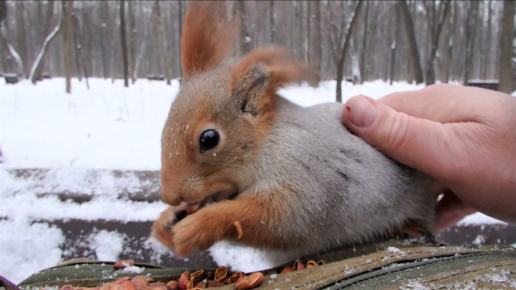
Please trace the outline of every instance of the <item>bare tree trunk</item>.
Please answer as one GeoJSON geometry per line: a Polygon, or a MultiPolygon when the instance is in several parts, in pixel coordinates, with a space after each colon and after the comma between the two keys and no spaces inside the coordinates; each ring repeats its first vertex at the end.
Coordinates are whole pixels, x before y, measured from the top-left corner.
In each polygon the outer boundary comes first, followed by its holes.
{"type": "Polygon", "coordinates": [[[427,86],[435,83],[435,75],[434,62],[439,44],[440,37],[442,29],[444,23],[447,19],[450,6],[450,0],[445,1],[440,3],[439,6],[438,18],[436,18],[435,11],[435,7],[436,3],[434,0],[432,4],[432,13],[428,13],[430,12],[427,6],[425,5],[427,15],[428,23],[428,27],[431,40],[431,48],[427,60],[426,75],[425,80],[427,86]]]}
{"type": "Polygon", "coordinates": [[[446,65],[445,74],[443,81],[444,83],[448,83],[450,81],[453,65],[452,67],[453,56],[453,52],[454,42],[456,42],[455,35],[456,31],[456,27],[459,20],[458,21],[459,9],[459,5],[458,1],[455,1],[454,9],[454,13],[452,22],[451,27],[450,37],[447,44],[447,50],[448,58],[446,62],[445,61],[446,65]]]}
{"type": "MultiPolygon", "coordinates": [[[[179,1],[178,4],[179,8],[178,9],[179,28],[178,35],[179,33],[179,38],[178,47],[179,55],[181,55],[181,43],[180,45],[182,34],[183,16],[182,5],[182,1],[179,1]]],[[[179,65],[180,78],[182,81],[183,75],[183,73],[181,61],[180,60],[179,65]]]]}
{"type": "Polygon", "coordinates": [[[312,9],[310,9],[314,11],[313,18],[314,22],[313,36],[313,40],[311,41],[312,51],[313,52],[312,56],[311,69],[313,72],[313,76],[310,80],[310,85],[313,87],[318,87],[321,80],[321,75],[322,53],[323,50],[322,45],[322,24],[320,7],[321,3],[320,1],[310,1],[308,5],[313,5],[312,9]]]}
{"type": "Polygon", "coordinates": [[[77,18],[75,13],[72,13],[72,21],[74,26],[73,31],[73,45],[76,50],[78,50],[74,53],[75,59],[75,68],[76,75],[80,83],[81,81],[82,83],[81,66],[80,57],[78,52],[79,48],[78,31],[79,27],[79,23],[76,23],[77,18]]]}
{"type": "Polygon", "coordinates": [[[399,4],[395,4],[394,11],[395,9],[394,17],[395,21],[394,38],[390,48],[391,50],[390,74],[389,79],[390,85],[394,84],[393,83],[395,71],[396,57],[396,49],[398,45],[399,37],[400,21],[398,21],[400,13],[399,11],[400,9],[399,4]]]}
{"type": "Polygon", "coordinates": [[[165,31],[165,26],[164,22],[163,17],[161,14],[161,9],[159,4],[159,0],[156,0],[156,14],[158,18],[158,24],[161,37],[162,40],[161,44],[163,60],[165,63],[165,74],[167,86],[168,85],[172,84],[171,83],[172,64],[171,63],[172,59],[169,53],[167,39],[165,31]]]}
{"type": "Polygon", "coordinates": [[[109,55],[110,47],[109,43],[110,37],[108,33],[110,28],[107,24],[110,18],[109,11],[109,3],[105,1],[100,1],[100,8],[101,20],[104,24],[101,30],[101,39],[100,44],[101,56],[102,74],[104,79],[107,79],[109,76],[109,55]]]}
{"type": "Polygon", "coordinates": [[[423,83],[423,76],[419,54],[419,50],[417,44],[414,29],[414,25],[410,11],[407,4],[405,0],[399,0],[402,19],[404,23],[405,30],[406,40],[408,44],[409,56],[412,67],[414,79],[417,84],[423,83]]]}
{"type": "Polygon", "coordinates": [[[514,29],[515,2],[512,0],[504,0],[503,5],[503,13],[501,25],[502,29],[500,43],[501,50],[500,54],[499,69],[498,76],[499,74],[499,86],[498,91],[510,94],[513,91],[512,64],[514,29]]]}
{"type": "Polygon", "coordinates": [[[304,35],[303,29],[302,12],[302,8],[303,6],[302,1],[298,1],[294,0],[295,18],[295,25],[298,29],[298,35],[297,39],[298,39],[296,47],[297,47],[298,51],[298,57],[302,60],[304,56],[303,47],[303,40],[302,36],[304,35]]]}
{"type": "Polygon", "coordinates": [[[26,35],[27,34],[25,24],[26,23],[25,16],[25,8],[24,1],[15,1],[16,7],[16,17],[17,41],[18,53],[23,61],[23,68],[24,76],[28,74],[28,59],[26,35]]]}
{"type": "MultiPolygon", "coordinates": [[[[148,30],[146,26],[144,28],[144,35],[142,44],[140,50],[139,54],[136,61],[135,68],[133,72],[133,80],[137,80],[138,73],[141,61],[141,60],[146,49],[147,44],[149,36],[148,30]]],[[[152,22],[152,19],[154,19],[156,10],[156,5],[153,5],[153,8],[151,14],[149,18],[149,22],[152,22]]]]}
{"type": "Polygon", "coordinates": [[[489,0],[488,5],[488,11],[487,22],[488,20],[487,29],[487,33],[486,40],[483,45],[484,45],[484,49],[483,56],[484,54],[482,73],[482,77],[484,80],[487,79],[487,68],[489,64],[492,36],[492,21],[491,17],[492,13],[492,0],[489,0]]]}
{"type": "Polygon", "coordinates": [[[464,62],[463,85],[467,85],[469,78],[470,74],[470,70],[472,67],[472,59],[475,36],[474,29],[474,23],[477,19],[477,17],[479,2],[474,0],[470,0],[470,8],[468,13],[465,33],[466,45],[466,50],[465,55],[464,62]]]}
{"type": "Polygon", "coordinates": [[[247,16],[245,12],[245,5],[243,0],[237,0],[237,1],[234,8],[235,8],[236,17],[240,17],[241,22],[240,31],[239,51],[240,55],[244,55],[250,52],[251,50],[251,41],[252,41],[249,34],[247,16]]]}
{"type": "Polygon", "coordinates": [[[88,89],[90,88],[88,78],[89,77],[88,70],[84,57],[83,52],[83,39],[81,31],[79,25],[79,21],[76,15],[74,13],[73,17],[74,27],[74,32],[76,43],[76,47],[77,51],[76,55],[76,59],[79,60],[78,65],[78,70],[81,66],[83,71],[87,88],[88,89]]]}
{"type": "Polygon", "coordinates": [[[7,4],[6,0],[0,0],[0,71],[5,70],[3,71],[8,71],[8,65],[6,59],[6,57],[1,57],[4,55],[8,55],[9,53],[7,49],[4,49],[5,45],[4,36],[3,38],[2,31],[3,23],[7,16],[7,4]]]}
{"type": "Polygon", "coordinates": [[[124,85],[125,87],[129,87],[129,78],[128,57],[127,42],[126,38],[125,19],[125,0],[120,0],[120,29],[121,43],[122,55],[123,67],[124,85]]]}
{"type": "MultiPolygon", "coordinates": [[[[115,38],[117,27],[117,22],[116,20],[112,20],[113,25],[112,28],[111,33],[113,33],[109,36],[111,39],[111,61],[110,65],[112,82],[113,84],[118,76],[117,75],[118,71],[116,65],[116,55],[117,57],[116,51],[117,53],[116,46],[116,36],[115,38]]],[[[117,16],[118,9],[120,9],[119,5],[115,5],[115,10],[114,17],[112,18],[117,19],[116,14],[117,16]]]]}
{"type": "MultiPolygon", "coordinates": [[[[362,48],[360,58],[360,67],[361,83],[363,83],[364,82],[366,78],[366,74],[365,59],[367,48],[367,38],[369,30],[368,27],[368,23],[369,11],[371,3],[366,2],[366,6],[363,31],[363,37],[362,48]]],[[[398,21],[398,18],[395,20],[398,21]]]]}
{"type": "Polygon", "coordinates": [[[310,51],[309,47],[310,37],[311,26],[310,19],[310,6],[308,1],[302,1],[301,3],[303,4],[305,13],[302,22],[304,26],[303,30],[304,34],[302,34],[303,39],[304,55],[303,59],[306,64],[310,64],[310,51]]]}
{"type": "MultiPolygon", "coordinates": [[[[45,35],[49,33],[52,26],[53,17],[54,13],[54,0],[50,0],[47,2],[46,19],[45,21],[43,26],[42,24],[42,34],[45,35]]],[[[38,64],[34,77],[30,77],[31,81],[35,83],[40,80],[41,80],[43,71],[45,66],[45,61],[44,54],[41,59],[37,60],[38,64]]],[[[46,42],[46,39],[43,39],[44,43],[46,42]]],[[[46,49],[45,48],[44,53],[45,54],[46,53],[46,49]]],[[[61,18],[60,23],[63,22],[61,18]]],[[[52,38],[48,41],[50,42],[53,38],[52,38]]],[[[56,34],[54,36],[58,34],[56,32],[56,34]]],[[[49,42],[47,45],[50,44],[49,42]]]]}
{"type": "Polygon", "coordinates": [[[360,69],[358,59],[358,54],[356,51],[354,44],[353,38],[351,36],[350,40],[349,53],[351,60],[352,80],[353,84],[356,84],[361,82],[360,69]]]}
{"type": "Polygon", "coordinates": [[[344,68],[345,60],[348,50],[350,43],[350,39],[358,21],[359,15],[364,2],[363,0],[359,0],[355,8],[349,24],[342,32],[345,33],[345,37],[342,37],[342,41],[340,45],[340,53],[339,60],[337,63],[337,77],[336,100],[338,102],[342,102],[342,88],[341,90],[343,75],[344,77],[344,68]]]}
{"type": "Polygon", "coordinates": [[[275,15],[274,4],[274,0],[269,0],[269,11],[270,29],[270,43],[273,44],[274,44],[275,40],[275,15]]]}
{"type": "Polygon", "coordinates": [[[23,60],[15,49],[10,41],[9,37],[6,16],[7,18],[7,5],[6,0],[0,0],[0,44],[5,47],[5,48],[9,53],[12,58],[15,62],[17,67],[17,71],[19,76],[24,76],[23,65],[23,60]]]}
{"type": "Polygon", "coordinates": [[[64,39],[63,44],[64,44],[63,51],[64,49],[63,57],[63,61],[65,70],[66,88],[66,93],[71,94],[71,82],[73,66],[72,67],[73,43],[73,27],[72,18],[73,4],[73,0],[62,0],[63,9],[64,25],[65,32],[63,35],[64,39]]]}
{"type": "Polygon", "coordinates": [[[129,73],[133,76],[132,80],[132,84],[133,84],[137,81],[134,78],[135,75],[134,72],[136,66],[137,50],[137,37],[135,14],[135,9],[133,6],[133,2],[134,1],[130,0],[128,1],[129,19],[129,26],[130,30],[129,32],[130,54],[130,69],[129,73]]]}

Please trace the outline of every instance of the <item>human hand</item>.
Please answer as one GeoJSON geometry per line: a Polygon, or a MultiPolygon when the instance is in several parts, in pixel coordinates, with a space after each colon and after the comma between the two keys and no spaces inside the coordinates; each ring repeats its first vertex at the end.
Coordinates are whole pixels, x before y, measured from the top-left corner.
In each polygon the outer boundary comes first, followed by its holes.
{"type": "Polygon", "coordinates": [[[429,86],[418,91],[394,93],[377,100],[362,96],[354,97],[348,100],[342,114],[342,119],[345,126],[383,153],[401,163],[418,170],[434,178],[436,182],[433,192],[436,196],[443,194],[436,207],[437,220],[435,229],[439,231],[454,225],[464,217],[477,211],[509,223],[516,223],[516,98],[502,93],[484,89],[443,84],[429,86]]]}

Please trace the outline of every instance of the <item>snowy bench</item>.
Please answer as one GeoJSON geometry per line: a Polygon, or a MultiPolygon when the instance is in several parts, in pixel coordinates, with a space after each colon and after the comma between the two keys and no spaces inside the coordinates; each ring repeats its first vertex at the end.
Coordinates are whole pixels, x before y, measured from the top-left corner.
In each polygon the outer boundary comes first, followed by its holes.
{"type": "MultiPolygon", "coordinates": [[[[0,201],[2,208],[0,215],[0,233],[5,232],[17,239],[5,238],[3,242],[9,244],[9,251],[16,260],[38,261],[37,265],[29,265],[22,264],[9,266],[28,272],[19,275],[29,274],[39,269],[52,266],[62,260],[80,257],[88,257],[99,260],[133,259],[142,262],[158,264],[169,267],[192,267],[197,268],[216,267],[214,260],[209,252],[196,253],[185,259],[175,257],[171,252],[149,237],[152,224],[166,206],[161,200],[158,171],[133,171],[84,169],[76,168],[32,169],[0,168],[0,181],[3,185],[0,194],[0,201]],[[34,249],[34,240],[38,240],[38,248],[34,249]]],[[[516,244],[516,226],[512,226],[473,218],[470,223],[457,226],[441,233],[436,237],[439,241],[455,245],[516,244]]],[[[0,256],[7,254],[0,249],[0,256]]]]}

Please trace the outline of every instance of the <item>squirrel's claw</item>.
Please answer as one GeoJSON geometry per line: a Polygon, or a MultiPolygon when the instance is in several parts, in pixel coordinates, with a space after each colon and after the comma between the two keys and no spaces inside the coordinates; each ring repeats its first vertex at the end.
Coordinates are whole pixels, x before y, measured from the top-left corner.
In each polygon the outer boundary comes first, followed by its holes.
{"type": "Polygon", "coordinates": [[[206,222],[208,219],[203,218],[203,214],[200,212],[196,214],[188,216],[174,226],[172,230],[172,245],[174,252],[177,256],[187,256],[196,250],[205,251],[218,241],[223,239],[223,234],[217,229],[211,227],[206,222]]]}
{"type": "Polygon", "coordinates": [[[184,206],[180,206],[176,207],[170,206],[160,214],[160,216],[154,223],[152,227],[152,237],[159,241],[161,243],[168,248],[172,248],[172,240],[173,234],[171,229],[175,224],[186,216],[186,212],[184,206]]]}

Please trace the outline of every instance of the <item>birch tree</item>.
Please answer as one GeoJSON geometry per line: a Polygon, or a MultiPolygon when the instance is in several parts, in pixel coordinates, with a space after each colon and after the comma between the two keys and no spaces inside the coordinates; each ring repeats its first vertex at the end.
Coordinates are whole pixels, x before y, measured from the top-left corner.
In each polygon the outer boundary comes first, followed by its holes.
{"type": "Polygon", "coordinates": [[[63,56],[63,64],[65,69],[65,73],[66,93],[71,94],[72,87],[71,86],[72,71],[73,67],[72,61],[73,49],[73,25],[72,18],[73,4],[73,0],[62,0],[62,5],[64,21],[63,48],[64,51],[63,56]]]}
{"type": "Polygon", "coordinates": [[[6,0],[0,0],[0,44],[5,47],[5,50],[8,51],[11,57],[16,62],[18,76],[24,77],[23,65],[23,61],[19,54],[13,46],[11,42],[9,37],[7,19],[8,11],[7,4],[6,0]]]}

